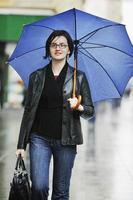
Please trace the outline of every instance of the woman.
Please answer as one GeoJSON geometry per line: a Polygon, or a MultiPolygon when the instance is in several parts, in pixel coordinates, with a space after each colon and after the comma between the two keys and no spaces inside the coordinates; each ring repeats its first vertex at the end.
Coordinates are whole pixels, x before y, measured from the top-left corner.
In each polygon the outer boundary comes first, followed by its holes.
{"type": "Polygon", "coordinates": [[[32,200],[48,200],[49,182],[49,166],[52,155],[53,157],[53,181],[52,200],[69,200],[69,189],[71,174],[76,153],[76,146],[83,143],[80,120],[80,116],[87,118],[91,117],[94,111],[88,84],[84,73],[79,71],[77,73],[77,81],[76,94],[83,96],[80,105],[77,98],[72,98],[73,72],[73,68],[67,63],[67,59],[73,54],[73,42],[69,34],[63,30],[57,30],[52,32],[52,33],[47,40],[46,45],[46,53],[45,58],[49,57],[51,61],[47,66],[32,73],[30,76],[28,91],[24,113],[21,125],[18,143],[17,152],[16,151],[17,157],[20,153],[24,158],[24,152],[29,141],[31,175],[32,187],[32,200]]]}

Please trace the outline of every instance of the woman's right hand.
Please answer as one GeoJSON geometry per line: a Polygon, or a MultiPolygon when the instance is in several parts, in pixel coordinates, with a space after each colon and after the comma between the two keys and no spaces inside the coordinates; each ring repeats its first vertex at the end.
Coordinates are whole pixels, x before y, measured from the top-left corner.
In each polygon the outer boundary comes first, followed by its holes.
{"type": "Polygon", "coordinates": [[[23,159],[25,155],[25,150],[23,149],[17,149],[16,154],[17,158],[21,153],[21,155],[23,159]]]}

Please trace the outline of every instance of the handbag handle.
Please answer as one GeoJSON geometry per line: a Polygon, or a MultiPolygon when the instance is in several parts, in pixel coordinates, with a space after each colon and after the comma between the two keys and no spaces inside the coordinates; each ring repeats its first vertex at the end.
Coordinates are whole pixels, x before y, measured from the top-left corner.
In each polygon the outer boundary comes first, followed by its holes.
{"type": "Polygon", "coordinates": [[[21,154],[19,154],[17,160],[15,168],[15,170],[19,170],[17,169],[20,168],[23,170],[27,170],[26,169],[23,158],[22,158],[21,154]]]}

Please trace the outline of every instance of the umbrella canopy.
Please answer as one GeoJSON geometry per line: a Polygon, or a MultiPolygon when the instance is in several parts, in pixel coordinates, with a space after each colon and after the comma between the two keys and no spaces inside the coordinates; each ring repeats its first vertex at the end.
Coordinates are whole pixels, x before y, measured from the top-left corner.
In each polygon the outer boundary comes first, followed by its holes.
{"type": "MultiPolygon", "coordinates": [[[[77,64],[78,69],[84,71],[87,77],[90,86],[92,97],[93,102],[96,102],[102,100],[121,97],[128,82],[128,81],[133,74],[133,47],[128,36],[126,29],[124,25],[92,15],[82,11],[76,9],[72,9],[67,11],[38,21],[24,26],[20,39],[12,55],[9,60],[9,64],[16,70],[23,80],[27,87],[28,83],[29,75],[34,71],[45,66],[49,61],[48,59],[44,59],[45,51],[45,44],[48,37],[54,30],[64,30],[68,32],[71,36],[75,44],[77,64]]],[[[74,66],[74,57],[73,54],[69,61],[70,65],[74,66]]]]}

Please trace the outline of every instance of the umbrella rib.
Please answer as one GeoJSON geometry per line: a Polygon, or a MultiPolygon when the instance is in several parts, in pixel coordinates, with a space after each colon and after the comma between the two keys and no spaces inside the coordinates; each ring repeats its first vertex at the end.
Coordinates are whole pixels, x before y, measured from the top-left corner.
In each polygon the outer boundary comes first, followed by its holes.
{"type": "MultiPolygon", "coordinates": [[[[89,46],[91,47],[85,47],[84,49],[93,49],[100,48],[104,48],[99,46],[100,47],[96,46],[98,47],[91,46],[93,47],[89,46]]],[[[83,49],[83,48],[82,46],[81,48],[77,48],[79,49],[83,49]]]]}
{"type": "Polygon", "coordinates": [[[79,42],[81,46],[84,44],[90,44],[95,45],[102,46],[102,47],[106,45],[96,43],[90,42],[80,42],[82,41],[79,42]]]}
{"type": "Polygon", "coordinates": [[[85,37],[89,36],[89,38],[87,38],[84,42],[90,38],[97,32],[102,29],[108,28],[112,26],[124,26],[121,24],[115,24],[113,25],[108,25],[97,29],[87,34],[79,39],[80,40],[84,39],[85,37]]]}
{"type": "MultiPolygon", "coordinates": [[[[115,47],[109,46],[108,45],[98,44],[98,43],[87,43],[85,42],[85,44],[93,44],[93,45],[100,45],[95,47],[86,47],[84,49],[89,49],[89,48],[103,48],[104,47],[104,48],[107,47],[116,50],[127,55],[131,57],[133,57],[133,55],[129,54],[127,52],[123,51],[115,47]]],[[[82,45],[80,45],[82,49],[83,47],[82,45]]],[[[84,44],[84,42],[82,42],[82,44],[84,44]]],[[[81,43],[81,42],[80,42],[81,43]]]]}
{"type": "MultiPolygon", "coordinates": [[[[87,57],[95,61],[96,61],[95,57],[91,55],[91,53],[87,51],[83,46],[82,48],[88,55],[89,53],[88,57],[86,54],[87,57]]],[[[78,49],[81,53],[82,51],[79,50],[79,47],[78,49]]],[[[80,43],[79,46],[81,46],[80,43]]]]}
{"type": "Polygon", "coordinates": [[[79,39],[79,41],[85,38],[85,37],[87,37],[86,40],[83,43],[85,43],[88,39],[90,39],[96,32],[99,31],[100,29],[98,29],[90,33],[89,33],[83,37],[79,39]],[[88,36],[88,37],[87,36],[88,36]]]}
{"type": "Polygon", "coordinates": [[[11,61],[24,55],[33,51],[39,50],[40,49],[45,47],[43,46],[38,48],[37,48],[26,52],[10,60],[9,58],[9,62],[11,62],[11,61]]]}
{"type": "MultiPolygon", "coordinates": [[[[99,64],[108,76],[117,90],[120,96],[121,96],[121,95],[117,87],[112,79],[108,73],[103,66],[95,57],[91,55],[91,52],[90,54],[86,49],[86,53],[89,53],[89,55],[90,55],[95,59],[91,59],[93,60],[99,64]]],[[[80,53],[83,54],[89,58],[91,58],[85,54],[85,53],[79,50],[80,53]]]]}
{"type": "Polygon", "coordinates": [[[31,24],[33,25],[28,25],[26,26],[31,26],[40,27],[47,28],[53,31],[55,30],[55,29],[42,25],[35,25],[31,24]]]}
{"type": "Polygon", "coordinates": [[[103,46],[95,46],[83,47],[84,46],[80,45],[82,47],[77,49],[90,49],[103,48],[103,46]]]}

